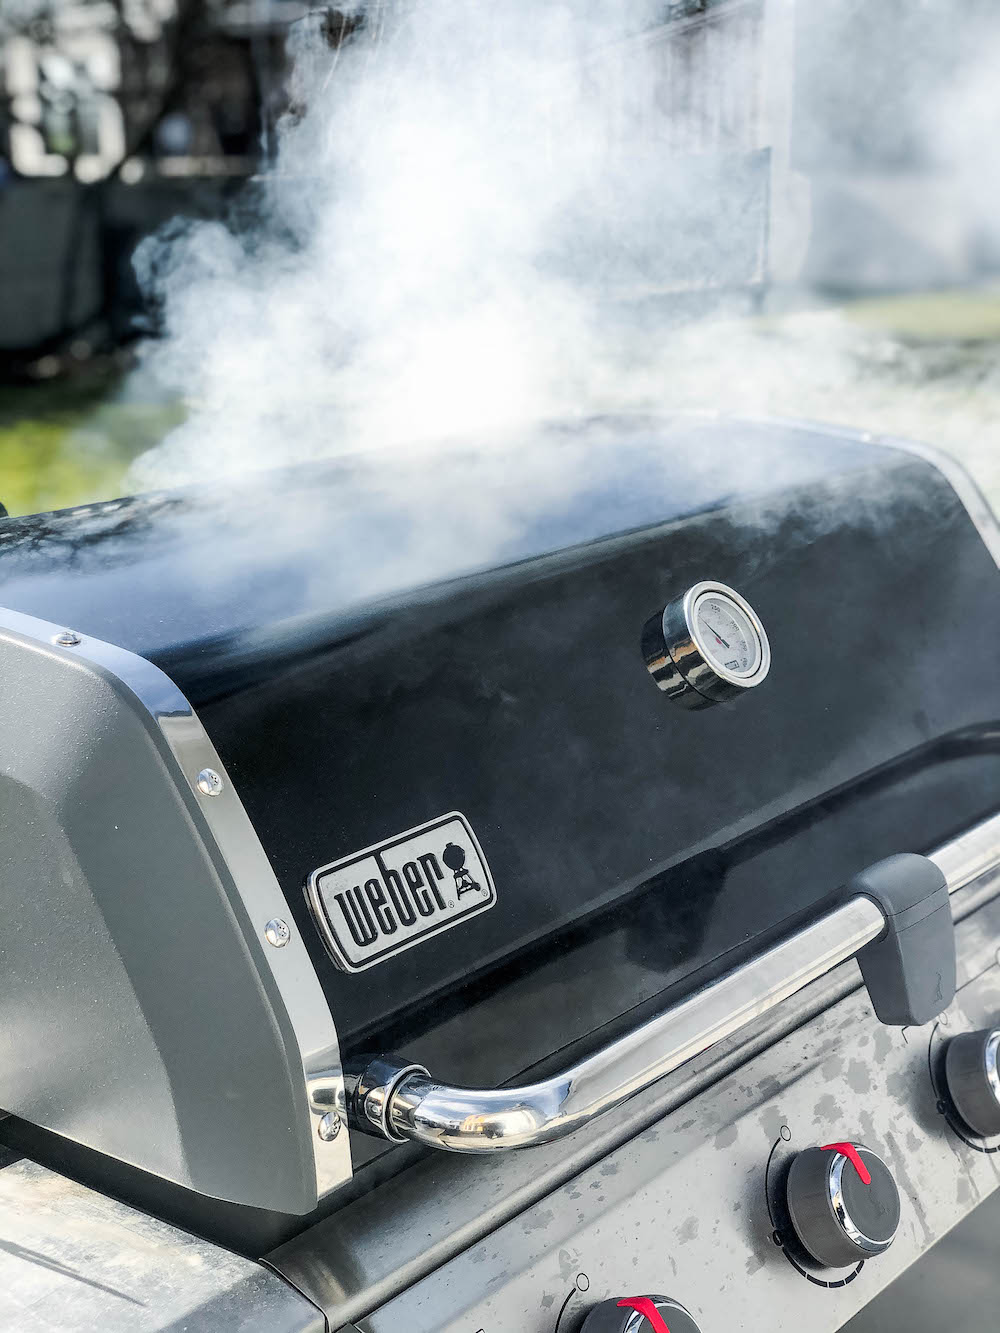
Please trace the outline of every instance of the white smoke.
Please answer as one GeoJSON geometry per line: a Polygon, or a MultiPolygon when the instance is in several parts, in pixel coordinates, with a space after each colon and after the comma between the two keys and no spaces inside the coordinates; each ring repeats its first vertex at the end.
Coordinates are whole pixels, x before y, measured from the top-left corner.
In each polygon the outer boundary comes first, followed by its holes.
{"type": "MultiPolygon", "coordinates": [[[[940,394],[925,381],[925,361],[837,314],[806,315],[785,323],[690,320],[693,288],[738,290],[751,278],[762,217],[737,189],[706,210],[706,163],[734,172],[763,148],[783,171],[783,196],[771,200],[772,251],[760,255],[761,269],[842,286],[893,281],[893,264],[934,284],[966,272],[977,238],[1000,236],[997,202],[995,18],[976,27],[956,0],[927,0],[916,8],[889,1],[899,33],[868,51],[869,10],[848,0],[721,4],[699,19],[706,35],[698,62],[683,62],[684,25],[664,29],[662,2],[396,0],[366,9],[359,29],[335,52],[321,40],[319,18],[294,26],[293,112],[280,129],[278,162],[260,187],[250,232],[202,223],[143,247],[139,271],[164,304],[165,337],[147,350],[147,370],[188,400],[189,420],[133,469],[134,485],[159,485],[330,455],[436,440],[495,439],[519,423],[620,409],[692,407],[815,417],[964,443],[963,382],[940,394]],[[883,246],[878,259],[865,252],[890,197],[903,200],[900,235],[930,197],[942,214],[909,247],[883,246]],[[970,32],[942,64],[933,38],[962,14],[970,32]],[[850,161],[867,130],[876,142],[870,179],[851,180],[850,161]],[[806,188],[814,190],[813,220],[789,203],[806,188]],[[913,206],[891,183],[909,172],[916,181],[913,206]],[[919,192],[928,177],[949,187],[919,192]]],[[[994,466],[996,421],[976,422],[973,462],[994,466]]]]}
{"type": "Polygon", "coordinates": [[[306,114],[283,128],[279,159],[267,188],[268,225],[248,243],[218,224],[202,226],[141,258],[158,266],[156,281],[165,298],[166,340],[152,351],[153,369],[194,403],[194,416],[143,469],[149,479],[207,469],[226,470],[475,429],[483,432],[584,402],[599,343],[588,286],[595,255],[588,244],[596,212],[603,220],[616,207],[605,186],[612,128],[607,102],[589,97],[587,56],[651,22],[657,7],[644,0],[611,7],[591,0],[527,7],[520,1],[417,0],[370,21],[336,55],[318,43],[314,24],[300,41],[292,94],[306,114]],[[586,239],[572,234],[589,216],[586,239]]]}

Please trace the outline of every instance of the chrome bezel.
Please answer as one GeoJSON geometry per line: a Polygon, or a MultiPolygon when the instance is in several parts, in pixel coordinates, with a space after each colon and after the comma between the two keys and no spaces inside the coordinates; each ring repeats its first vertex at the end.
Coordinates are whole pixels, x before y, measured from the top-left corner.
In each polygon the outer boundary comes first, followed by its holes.
{"type": "MultiPolygon", "coordinates": [[[[891,1235],[883,1241],[874,1240],[861,1231],[847,1209],[843,1196],[843,1170],[849,1159],[838,1151],[833,1156],[828,1172],[828,1187],[830,1203],[836,1218],[847,1237],[860,1251],[870,1255],[876,1255],[885,1252],[893,1242],[899,1225],[898,1219],[891,1235]]],[[[859,1153],[863,1152],[868,1158],[877,1162],[888,1171],[886,1163],[874,1153],[862,1145],[853,1145],[859,1153]]]]}
{"type": "Polygon", "coordinates": [[[995,1029],[990,1034],[985,1045],[984,1056],[984,1063],[986,1079],[992,1093],[1000,1104],[1000,1052],[1000,1029],[995,1029]]]}
{"type": "Polygon", "coordinates": [[[760,684],[768,676],[771,660],[769,641],[760,618],[746,600],[732,588],[718,581],[706,580],[692,585],[683,596],[668,603],[661,615],[646,623],[643,634],[643,653],[647,667],[660,689],[687,706],[698,708],[737,697],[760,684]],[[709,596],[728,601],[746,618],[758,640],[759,658],[756,669],[750,674],[731,672],[716,664],[702,644],[696,622],[696,612],[701,601],[709,596]]]}

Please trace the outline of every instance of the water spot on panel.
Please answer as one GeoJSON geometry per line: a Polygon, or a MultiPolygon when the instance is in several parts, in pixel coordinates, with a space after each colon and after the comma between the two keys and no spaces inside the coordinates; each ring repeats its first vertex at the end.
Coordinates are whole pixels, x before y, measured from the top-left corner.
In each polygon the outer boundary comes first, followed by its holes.
{"type": "Polygon", "coordinates": [[[889,1096],[901,1102],[908,1103],[910,1098],[911,1083],[908,1077],[904,1074],[898,1072],[889,1076],[886,1081],[886,1089],[889,1096]]]}
{"type": "Polygon", "coordinates": [[[522,1219],[522,1229],[526,1234],[545,1229],[555,1221],[555,1214],[553,1210],[536,1210],[525,1215],[522,1219]]]}
{"type": "Polygon", "coordinates": [[[887,1055],[891,1052],[893,1044],[891,1035],[885,1027],[880,1026],[875,1032],[874,1043],[874,1055],[876,1060],[880,1062],[884,1061],[887,1055]]]}
{"type": "Polygon", "coordinates": [[[867,1064],[860,1060],[851,1060],[848,1066],[846,1077],[851,1090],[857,1094],[862,1095],[870,1093],[871,1089],[871,1077],[867,1064]]]}
{"type": "Polygon", "coordinates": [[[819,1098],[814,1107],[814,1117],[817,1122],[824,1123],[831,1123],[838,1122],[841,1118],[841,1108],[836,1098],[832,1094],[828,1093],[819,1098]]]}

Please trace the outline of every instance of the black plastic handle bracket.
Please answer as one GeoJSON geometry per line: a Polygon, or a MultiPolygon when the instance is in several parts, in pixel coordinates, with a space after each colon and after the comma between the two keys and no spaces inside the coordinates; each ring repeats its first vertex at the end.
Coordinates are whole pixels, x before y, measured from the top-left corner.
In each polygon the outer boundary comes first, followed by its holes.
{"type": "Polygon", "coordinates": [[[947,882],[941,870],[928,858],[914,854],[898,854],[875,863],[854,877],[845,888],[849,896],[861,894],[875,900],[887,919],[887,930],[858,953],[857,957],[877,1018],[891,1026],[923,1025],[949,1006],[956,990],[956,956],[954,928],[947,882]]]}

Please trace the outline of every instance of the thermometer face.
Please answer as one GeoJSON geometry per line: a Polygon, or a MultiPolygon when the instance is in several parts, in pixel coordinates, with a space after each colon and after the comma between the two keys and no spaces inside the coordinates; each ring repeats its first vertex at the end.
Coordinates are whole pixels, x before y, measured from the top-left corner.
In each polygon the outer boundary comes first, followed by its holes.
{"type": "Polygon", "coordinates": [[[693,612],[693,627],[701,652],[710,665],[740,677],[751,677],[760,667],[762,653],[761,642],[749,617],[736,603],[722,593],[702,594],[696,603],[693,612]]]}
{"type": "Polygon", "coordinates": [[[647,668],[661,690],[685,707],[697,709],[744,696],[767,677],[772,656],[766,632],[757,613],[737,591],[721,583],[703,580],[666,604],[661,613],[649,618],[642,630],[642,652],[647,668]]]}

